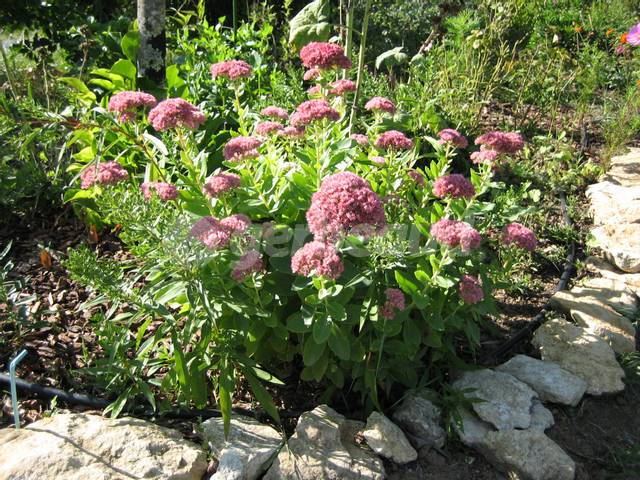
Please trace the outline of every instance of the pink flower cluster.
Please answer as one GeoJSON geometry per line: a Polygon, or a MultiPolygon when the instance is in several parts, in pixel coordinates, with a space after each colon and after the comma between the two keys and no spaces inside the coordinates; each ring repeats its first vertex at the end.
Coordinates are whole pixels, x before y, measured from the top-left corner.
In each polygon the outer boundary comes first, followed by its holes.
{"type": "Polygon", "coordinates": [[[341,96],[349,92],[356,92],[356,84],[352,80],[346,79],[341,79],[335,81],[330,84],[331,90],[328,92],[333,95],[341,96]]]}
{"type": "Polygon", "coordinates": [[[260,114],[266,117],[275,118],[283,120],[287,120],[289,117],[287,110],[283,108],[275,106],[268,106],[261,110],[260,114]]]}
{"type": "Polygon", "coordinates": [[[315,121],[326,119],[333,121],[339,120],[340,115],[336,110],[331,107],[327,101],[318,99],[319,100],[309,100],[304,102],[298,106],[294,114],[291,116],[290,121],[291,125],[296,127],[305,126],[315,121]]]}
{"type": "Polygon", "coordinates": [[[488,150],[481,148],[481,150],[471,153],[470,158],[474,164],[478,164],[485,163],[493,165],[496,160],[500,154],[499,152],[492,150],[488,150]]]}
{"type": "Polygon", "coordinates": [[[378,111],[382,111],[392,115],[396,112],[396,107],[394,103],[390,100],[384,97],[377,96],[370,99],[365,105],[365,110],[378,111]]]}
{"type": "Polygon", "coordinates": [[[143,195],[145,200],[150,200],[152,196],[154,191],[161,200],[164,201],[175,200],[178,196],[178,190],[176,186],[169,183],[163,182],[144,182],[141,186],[141,190],[143,191],[143,195]]]}
{"type": "Polygon", "coordinates": [[[255,128],[255,134],[261,136],[266,136],[283,130],[283,126],[280,122],[274,121],[264,121],[257,124],[255,128]]]}
{"type": "Polygon", "coordinates": [[[483,300],[484,296],[484,292],[479,280],[475,277],[468,275],[464,275],[461,280],[459,284],[459,292],[460,296],[465,303],[470,304],[474,304],[479,302],[483,300]]]}
{"type": "Polygon", "coordinates": [[[350,135],[350,138],[356,142],[358,144],[362,146],[365,146],[369,144],[369,139],[366,135],[362,134],[355,133],[350,135]]]}
{"type": "Polygon", "coordinates": [[[311,68],[305,72],[303,76],[303,80],[308,81],[314,80],[318,78],[320,75],[320,70],[317,68],[311,68]]]}
{"type": "Polygon", "coordinates": [[[504,228],[502,235],[502,243],[505,245],[515,245],[520,248],[531,251],[535,250],[537,246],[537,239],[534,232],[520,223],[511,223],[504,228]]]}
{"type": "Polygon", "coordinates": [[[220,77],[224,77],[230,80],[237,80],[241,78],[246,78],[250,76],[252,72],[252,68],[247,62],[240,60],[228,60],[211,65],[210,70],[213,78],[220,77]]]}
{"type": "Polygon", "coordinates": [[[223,157],[229,161],[240,161],[249,158],[255,158],[259,156],[258,150],[256,149],[262,145],[262,141],[256,137],[239,136],[231,139],[226,143],[223,149],[223,157]]]}
{"type": "Polygon", "coordinates": [[[261,253],[256,250],[249,250],[239,259],[233,268],[231,274],[233,279],[239,282],[243,281],[248,276],[254,273],[257,273],[264,270],[264,264],[261,253]]]}
{"type": "Polygon", "coordinates": [[[437,133],[440,139],[438,143],[445,144],[450,144],[456,147],[461,148],[465,148],[468,146],[468,142],[466,138],[455,129],[446,128],[437,133]]]}
{"type": "Polygon", "coordinates": [[[115,161],[110,161],[95,165],[93,164],[83,170],[80,176],[82,189],[87,189],[95,184],[112,185],[128,178],[128,172],[115,161]]]}
{"type": "Polygon", "coordinates": [[[403,133],[396,130],[390,130],[385,132],[384,132],[379,136],[375,142],[375,146],[379,148],[386,149],[411,149],[413,146],[413,141],[404,135],[403,133]]]}
{"type": "Polygon", "coordinates": [[[390,319],[394,318],[396,310],[400,311],[404,310],[405,306],[405,299],[404,295],[400,289],[394,288],[387,288],[384,293],[386,297],[386,301],[382,307],[381,306],[380,312],[383,318],[390,319]]]}
{"type": "Polygon", "coordinates": [[[331,279],[336,279],[342,274],[344,267],[336,249],[333,245],[315,240],[306,244],[293,255],[291,262],[291,267],[293,272],[308,277],[314,275],[322,276],[331,279]]]}
{"type": "Polygon", "coordinates": [[[303,127],[299,127],[287,126],[282,130],[281,134],[288,137],[293,138],[299,138],[305,135],[305,130],[303,127]]]}
{"type": "Polygon", "coordinates": [[[507,132],[493,131],[484,134],[476,138],[475,143],[477,145],[482,145],[486,150],[490,150],[505,154],[514,154],[521,150],[524,145],[524,141],[521,135],[515,132],[507,132]]]}
{"type": "Polygon", "coordinates": [[[317,240],[334,240],[345,234],[352,232],[361,235],[368,236],[381,233],[387,225],[383,207],[381,201],[371,188],[368,182],[352,172],[341,172],[324,178],[319,190],[313,195],[310,207],[306,216],[310,230],[317,240]]]}
{"type": "Polygon", "coordinates": [[[440,198],[446,197],[457,198],[465,198],[469,199],[474,197],[476,192],[472,183],[461,174],[451,174],[437,178],[433,185],[433,194],[440,198]]]}
{"type": "Polygon", "coordinates": [[[476,248],[480,245],[482,238],[478,231],[465,222],[447,219],[442,219],[431,225],[430,234],[440,243],[452,247],[460,246],[462,252],[468,252],[476,248]]]}
{"type": "Polygon", "coordinates": [[[250,219],[242,214],[235,214],[220,220],[210,216],[203,217],[194,224],[189,235],[197,239],[210,249],[219,249],[227,246],[234,235],[241,235],[247,231],[251,225],[250,219]]]}
{"type": "Polygon", "coordinates": [[[374,156],[369,159],[375,164],[381,166],[385,164],[386,162],[385,158],[381,156],[374,156]]]}
{"type": "Polygon", "coordinates": [[[308,68],[328,69],[337,68],[341,68],[345,69],[351,67],[351,61],[345,56],[343,48],[335,44],[324,42],[311,42],[303,47],[300,52],[300,57],[304,66],[308,68]]]}
{"type": "Polygon", "coordinates": [[[231,232],[217,219],[211,216],[205,216],[196,222],[193,226],[190,232],[190,236],[194,237],[204,244],[208,249],[218,249],[226,247],[228,245],[231,238],[231,232]]]}
{"type": "Polygon", "coordinates": [[[239,175],[231,173],[219,173],[208,178],[203,187],[203,192],[207,195],[216,198],[240,186],[241,182],[241,178],[239,175]]]}
{"type": "Polygon", "coordinates": [[[171,98],[161,102],[150,111],[148,118],[153,127],[157,131],[162,131],[170,128],[185,127],[192,129],[198,128],[206,119],[205,115],[196,107],[187,101],[181,98],[171,98]]]}
{"type": "Polygon", "coordinates": [[[119,113],[119,121],[126,121],[134,119],[136,109],[147,107],[153,108],[157,103],[156,98],[152,95],[147,93],[135,91],[124,91],[115,94],[110,99],[108,105],[108,110],[119,113]]]}

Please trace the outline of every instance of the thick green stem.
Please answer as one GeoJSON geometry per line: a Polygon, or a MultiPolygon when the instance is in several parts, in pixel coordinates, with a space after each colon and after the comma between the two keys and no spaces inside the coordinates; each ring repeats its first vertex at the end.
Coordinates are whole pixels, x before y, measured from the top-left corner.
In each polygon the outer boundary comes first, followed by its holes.
{"type": "Polygon", "coordinates": [[[367,35],[369,18],[372,0],[367,0],[364,15],[361,36],[356,84],[356,89],[354,97],[349,122],[349,133],[351,132],[355,118],[356,107],[359,99],[360,92],[364,68],[365,52],[367,35]]]}

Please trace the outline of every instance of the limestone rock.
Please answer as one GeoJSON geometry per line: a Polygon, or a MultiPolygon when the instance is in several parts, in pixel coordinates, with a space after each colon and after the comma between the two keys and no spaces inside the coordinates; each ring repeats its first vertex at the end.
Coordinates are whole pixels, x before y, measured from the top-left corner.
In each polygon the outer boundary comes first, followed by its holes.
{"type": "Polygon", "coordinates": [[[380,459],[364,449],[356,445],[353,438],[354,428],[344,417],[324,404],[300,416],[294,435],[288,440],[288,448],[283,448],[264,477],[264,480],[343,480],[360,479],[382,480],[385,475],[384,467],[380,459]]]}
{"type": "Polygon", "coordinates": [[[598,313],[588,313],[599,317],[603,315],[612,316],[634,316],[638,306],[636,294],[626,288],[617,290],[601,288],[575,287],[570,291],[561,291],[554,293],[550,300],[551,306],[563,311],[568,311],[572,309],[581,310],[588,308],[595,310],[602,311],[602,315],[598,313]]]}
{"type": "Polygon", "coordinates": [[[611,280],[617,282],[622,283],[639,297],[640,293],[640,273],[624,273],[619,271],[606,261],[596,257],[590,256],[585,261],[585,266],[588,270],[602,276],[598,278],[611,280]]]}
{"type": "Polygon", "coordinates": [[[441,425],[441,410],[430,401],[418,395],[413,394],[409,394],[396,410],[392,416],[393,420],[400,425],[408,436],[414,446],[419,449],[424,446],[434,446],[439,448],[443,446],[445,441],[446,435],[444,430],[441,425]]]}
{"type": "Polygon", "coordinates": [[[540,360],[524,355],[517,355],[507,362],[497,367],[496,370],[510,374],[530,387],[537,392],[541,400],[567,405],[576,406],[586,391],[587,385],[585,381],[573,374],[561,368],[555,363],[540,360]]]}
{"type": "Polygon", "coordinates": [[[598,336],[606,341],[616,353],[625,353],[635,351],[635,331],[629,320],[624,317],[622,321],[618,324],[613,324],[602,319],[588,314],[583,311],[572,310],[571,315],[576,321],[580,325],[584,327],[590,332],[598,336]]]}
{"type": "Polygon", "coordinates": [[[595,225],[611,224],[618,223],[633,223],[640,222],[640,187],[632,187],[622,186],[610,181],[604,181],[599,183],[591,185],[587,188],[586,195],[590,200],[594,221],[595,225]]]}
{"type": "Polygon", "coordinates": [[[531,414],[531,423],[529,429],[538,431],[543,432],[547,429],[554,425],[554,418],[552,412],[545,407],[537,398],[534,398],[532,403],[531,414]]]}
{"type": "Polygon", "coordinates": [[[473,403],[473,408],[480,418],[492,424],[500,430],[518,428],[529,428],[531,420],[531,411],[532,399],[538,395],[525,384],[509,374],[498,371],[485,369],[465,372],[462,376],[451,385],[458,390],[473,389],[475,390],[465,394],[469,398],[479,398],[486,401],[473,403]]]}
{"type": "Polygon", "coordinates": [[[488,423],[481,420],[471,412],[466,409],[459,409],[458,412],[460,416],[460,424],[454,422],[454,427],[462,443],[470,447],[477,447],[482,445],[488,433],[494,430],[493,426],[488,423]]]}
{"type": "Polygon", "coordinates": [[[502,430],[489,432],[486,436],[480,449],[491,463],[499,469],[508,472],[513,472],[520,478],[524,480],[573,480],[575,476],[575,463],[559,446],[540,431],[530,430],[502,430]]]}
{"type": "Polygon", "coordinates": [[[40,420],[19,431],[7,430],[0,431],[0,478],[16,480],[47,479],[82,480],[90,479],[101,480],[117,480],[132,478],[164,480],[200,480],[207,469],[206,454],[195,445],[183,439],[179,432],[158,426],[146,421],[131,418],[107,419],[100,416],[67,413],[40,420]]]}
{"type": "Polygon", "coordinates": [[[540,349],[542,359],[557,363],[562,368],[585,380],[587,384],[587,393],[595,395],[618,392],[624,389],[624,384],[622,380],[624,372],[616,360],[614,352],[604,340],[580,327],[559,319],[552,319],[545,323],[535,332],[532,343],[540,349]]]}
{"type": "Polygon", "coordinates": [[[417,451],[413,448],[400,428],[385,416],[378,412],[373,412],[367,419],[366,429],[364,430],[363,435],[367,443],[375,453],[389,459],[394,462],[400,464],[408,463],[416,460],[418,455],[417,451]]]}
{"type": "Polygon", "coordinates": [[[636,223],[605,225],[595,228],[591,232],[597,244],[605,253],[608,259],[612,261],[616,266],[625,272],[632,273],[636,273],[640,272],[640,224],[636,223]]]}
{"type": "Polygon", "coordinates": [[[254,480],[264,471],[283,443],[282,435],[270,426],[264,425],[249,417],[238,415],[234,415],[231,419],[231,425],[228,439],[225,442],[223,418],[211,418],[201,425],[203,436],[214,456],[219,462],[218,470],[211,480],[229,480],[237,478],[244,480],[254,480]]]}

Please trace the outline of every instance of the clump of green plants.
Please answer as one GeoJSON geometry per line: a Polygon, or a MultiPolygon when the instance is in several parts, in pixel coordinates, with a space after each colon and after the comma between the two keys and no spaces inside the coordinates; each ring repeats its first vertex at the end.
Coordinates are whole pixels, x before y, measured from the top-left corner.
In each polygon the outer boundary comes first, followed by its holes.
{"type": "MultiPolygon", "coordinates": [[[[243,93],[254,80],[255,70],[244,59],[225,60],[209,66],[212,84],[232,103],[237,127],[222,144],[220,160],[201,139],[208,123],[226,109],[227,101],[195,105],[179,97],[158,102],[151,94],[123,90],[111,96],[106,109],[94,109],[90,122],[74,132],[79,186],[68,190],[67,199],[106,225],[118,225],[119,235],[136,258],[131,264],[106,263],[86,249],[71,252],[66,265],[74,277],[126,308],[125,312],[97,322],[114,322],[117,327],[104,329],[110,338],[122,338],[108,349],[115,379],[109,386],[120,394],[112,411],[117,413],[139,394],[149,398],[150,385],[159,389],[165,399],[202,407],[214,399],[228,422],[233,393],[242,378],[268,413],[278,420],[277,410],[262,382],[280,384],[279,373],[285,362],[299,364],[298,379],[359,395],[366,408],[385,408],[401,390],[441,377],[457,356],[457,341],[478,347],[483,315],[494,311],[491,291],[509,279],[509,264],[537,247],[535,233],[517,221],[527,212],[511,200],[501,200],[503,187],[493,175],[523,149],[523,138],[515,132],[490,131],[474,140],[481,149],[470,154],[475,166],[463,174],[452,172],[452,162],[468,145],[468,139],[452,128],[414,139],[388,125],[398,108],[391,100],[378,96],[366,100],[357,132],[349,132],[350,100],[356,84],[341,75],[351,64],[339,45],[314,41],[299,50],[305,78],[313,84],[308,97],[291,112],[279,105],[256,108],[243,93]]],[[[111,367],[101,363],[102,375],[111,367]]]]}

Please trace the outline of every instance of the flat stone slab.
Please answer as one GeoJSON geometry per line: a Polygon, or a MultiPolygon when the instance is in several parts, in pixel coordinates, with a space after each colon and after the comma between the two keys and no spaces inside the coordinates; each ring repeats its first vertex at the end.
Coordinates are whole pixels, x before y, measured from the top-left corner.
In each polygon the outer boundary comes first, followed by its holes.
{"type": "Polygon", "coordinates": [[[593,278],[587,280],[580,285],[572,288],[570,294],[583,298],[592,298],[612,308],[617,312],[629,318],[634,317],[637,312],[639,307],[637,295],[623,283],[614,280],[603,278],[593,278]]]}
{"type": "Polygon", "coordinates": [[[462,443],[470,447],[478,448],[483,443],[488,433],[496,429],[490,424],[481,420],[474,414],[468,410],[461,407],[458,411],[460,418],[460,424],[454,423],[454,427],[462,443]]]}
{"type": "Polygon", "coordinates": [[[384,480],[385,472],[381,459],[355,444],[354,435],[363,424],[354,429],[354,423],[349,421],[326,405],[321,405],[312,411],[303,413],[299,418],[295,432],[288,442],[288,448],[283,448],[263,478],[269,480],[384,480]]]}
{"type": "Polygon", "coordinates": [[[20,430],[6,429],[0,431],[0,478],[17,480],[22,479],[107,480],[138,479],[167,480],[201,480],[207,468],[206,453],[196,445],[183,439],[180,432],[158,426],[142,420],[130,418],[108,419],[94,415],[68,413],[55,415],[35,422],[20,430]]]}
{"type": "MultiPolygon", "coordinates": [[[[590,185],[585,192],[590,201],[590,210],[593,215],[594,225],[599,225],[619,223],[633,223],[640,222],[640,186],[622,186],[610,181],[606,181],[590,185]]],[[[638,177],[640,180],[640,173],[638,177]]]]}
{"type": "Polygon", "coordinates": [[[477,398],[485,400],[484,402],[474,402],[472,406],[474,410],[482,420],[490,423],[500,430],[518,428],[528,428],[531,423],[531,417],[532,399],[538,395],[524,383],[506,373],[485,369],[465,372],[462,377],[453,382],[452,386],[459,390],[474,389],[464,394],[469,398],[477,398]]]}
{"type": "Polygon", "coordinates": [[[531,421],[529,429],[538,431],[543,432],[554,425],[555,421],[552,412],[548,409],[541,403],[539,399],[534,398],[532,403],[531,412],[531,421]]]}
{"type": "Polygon", "coordinates": [[[400,425],[413,445],[418,449],[427,446],[441,448],[445,444],[446,434],[441,425],[441,412],[439,408],[427,399],[415,394],[409,394],[395,411],[392,416],[393,420],[400,425]]]}
{"type": "MultiPolygon", "coordinates": [[[[550,300],[550,305],[557,310],[570,313],[577,312],[596,318],[601,322],[623,330],[633,334],[635,330],[630,320],[623,315],[617,312],[610,306],[605,303],[606,296],[590,291],[573,291],[560,291],[555,293],[550,300]]],[[[615,298],[611,301],[615,303],[615,298]]]]}
{"type": "Polygon", "coordinates": [[[627,353],[635,351],[635,332],[632,325],[628,323],[633,333],[630,333],[626,328],[622,328],[598,317],[590,315],[583,311],[572,310],[571,315],[578,325],[582,326],[589,332],[598,336],[606,341],[616,353],[627,353]]]}
{"type": "Polygon", "coordinates": [[[384,457],[398,464],[405,464],[416,460],[418,456],[417,452],[411,445],[402,430],[384,415],[378,412],[374,412],[367,418],[366,428],[362,433],[368,445],[375,453],[384,457]]]}
{"type": "Polygon", "coordinates": [[[640,223],[627,223],[623,224],[618,224],[604,225],[593,229],[591,233],[595,240],[597,246],[601,248],[605,253],[607,259],[614,263],[621,270],[628,273],[636,273],[640,272],[640,223]]]}
{"type": "Polygon", "coordinates": [[[640,293],[640,273],[625,273],[618,270],[608,262],[602,259],[591,256],[585,260],[585,267],[590,271],[606,279],[613,280],[624,284],[638,296],[640,293]]]}
{"type": "Polygon", "coordinates": [[[575,462],[554,442],[542,432],[534,430],[502,430],[488,432],[479,449],[492,464],[502,471],[515,474],[517,478],[528,480],[573,480],[575,476],[575,462]]]}
{"type": "Polygon", "coordinates": [[[555,363],[536,359],[525,355],[517,355],[507,362],[497,367],[496,370],[509,374],[531,387],[539,396],[540,400],[567,405],[576,406],[586,391],[587,386],[586,382],[577,376],[563,369],[555,363]]]}
{"type": "Polygon", "coordinates": [[[234,478],[246,480],[255,480],[269,465],[271,460],[279,450],[283,443],[282,435],[276,430],[249,417],[234,414],[231,419],[231,424],[228,439],[224,439],[224,426],[222,418],[212,418],[202,423],[201,427],[203,436],[215,458],[219,461],[218,470],[211,478],[211,480],[228,480],[234,478]]]}
{"type": "Polygon", "coordinates": [[[599,395],[607,393],[614,393],[624,390],[622,379],[625,375],[623,370],[617,362],[614,351],[604,340],[583,328],[560,319],[553,319],[546,322],[535,332],[532,343],[539,348],[543,360],[554,362],[564,369],[583,379],[587,384],[587,393],[594,395],[599,395]]]}

